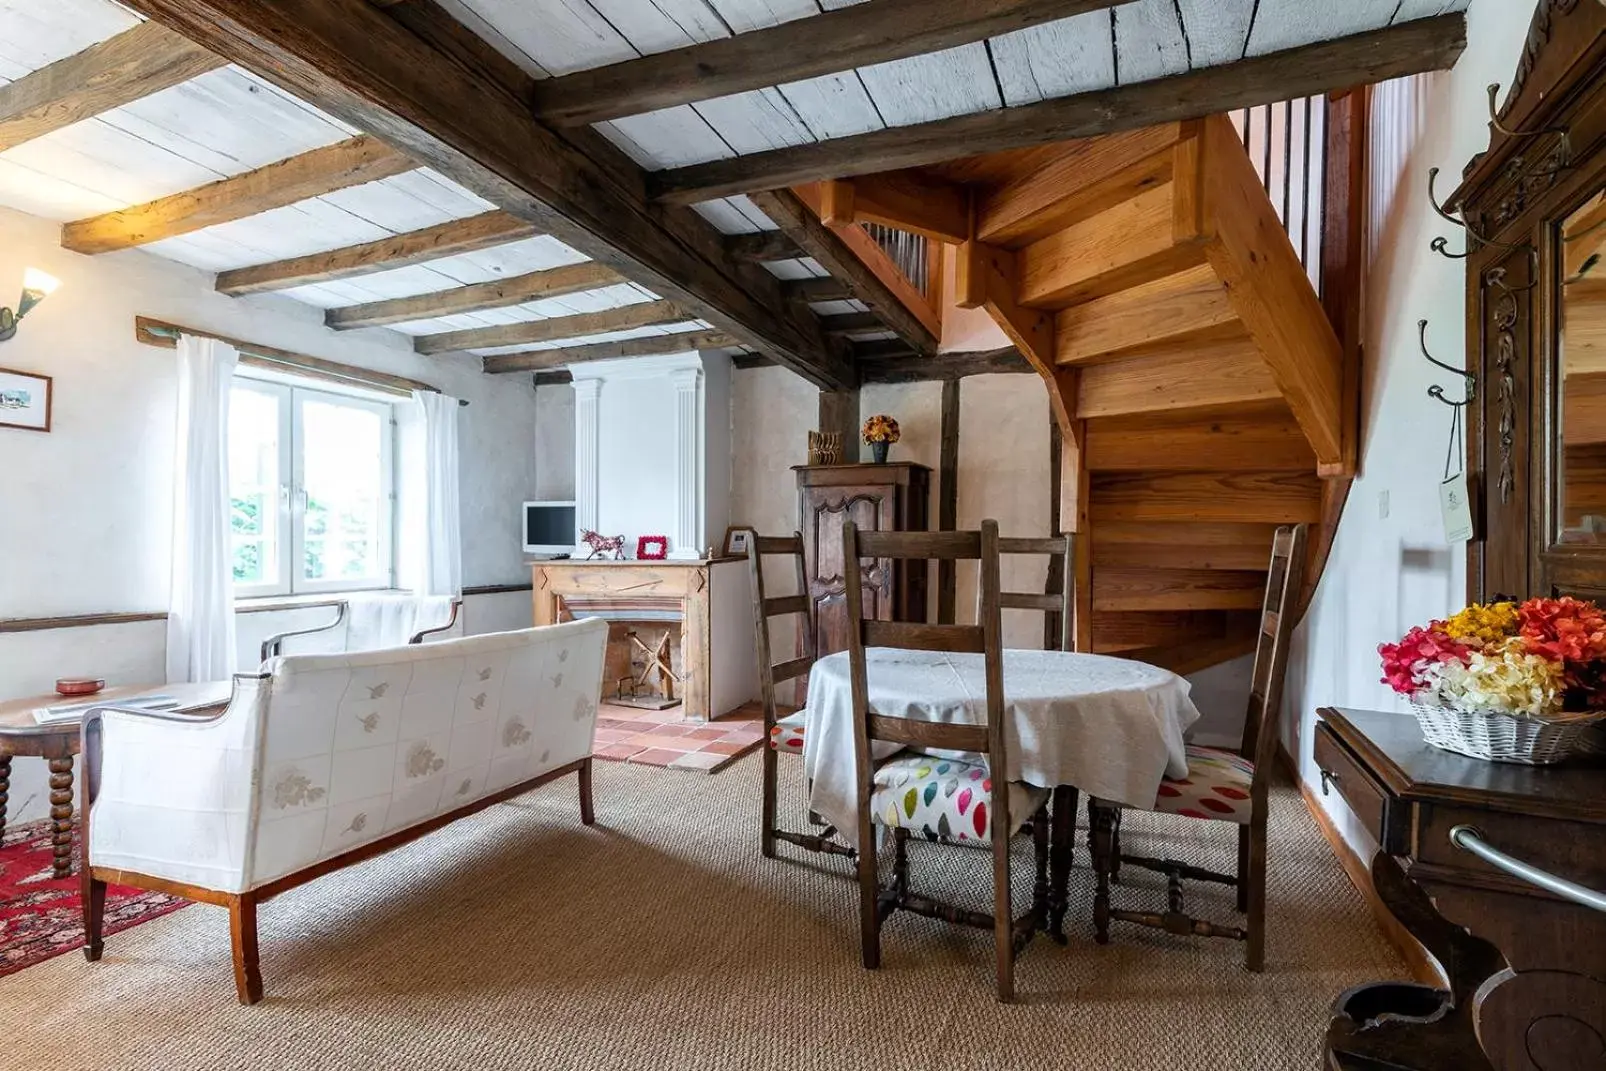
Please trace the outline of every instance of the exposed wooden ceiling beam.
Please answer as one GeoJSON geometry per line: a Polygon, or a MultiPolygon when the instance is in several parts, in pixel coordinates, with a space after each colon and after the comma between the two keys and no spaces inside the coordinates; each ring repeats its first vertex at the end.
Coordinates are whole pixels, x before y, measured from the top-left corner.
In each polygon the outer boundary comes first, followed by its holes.
{"type": "Polygon", "coordinates": [[[822,325],[828,333],[835,334],[861,333],[867,331],[887,331],[886,325],[875,312],[851,312],[820,317],[822,325]]]}
{"type": "Polygon", "coordinates": [[[499,210],[353,246],[222,272],[217,275],[216,290],[235,296],[353,278],[487,248],[538,235],[535,226],[499,210]]]}
{"type": "Polygon", "coordinates": [[[641,339],[521,352],[483,358],[483,371],[489,374],[548,370],[572,364],[598,360],[680,353],[695,350],[730,348],[741,345],[740,341],[718,330],[674,334],[641,339]]]}
{"type": "Polygon", "coordinates": [[[728,254],[736,259],[755,262],[772,262],[799,258],[804,255],[793,240],[781,230],[729,236],[725,243],[728,254]]]}
{"type": "Polygon", "coordinates": [[[205,185],[140,205],[63,225],[60,242],[65,249],[86,254],[98,254],[134,247],[248,217],[331,192],[404,173],[419,167],[409,158],[373,136],[362,135],[205,185]]]}
{"type": "Polygon", "coordinates": [[[325,314],[326,325],[337,330],[382,326],[504,307],[620,284],[627,281],[613,269],[594,262],[584,262],[493,281],[411,296],[330,309],[325,314]]]}
{"type": "Polygon", "coordinates": [[[875,309],[889,328],[918,352],[931,353],[938,349],[938,332],[918,315],[912,302],[896,293],[884,278],[872,268],[871,262],[881,249],[858,228],[852,229],[865,240],[860,249],[850,249],[839,232],[822,222],[798,195],[786,190],[770,190],[753,194],[753,203],[797,242],[800,247],[826,270],[846,285],[850,295],[875,309]]]}
{"type": "Polygon", "coordinates": [[[782,84],[972,43],[1033,25],[1110,6],[1110,0],[874,0],[769,27],[540,82],[535,98],[540,118],[561,126],[578,126],[782,84]]]}
{"type": "Polygon", "coordinates": [[[853,295],[845,283],[833,277],[822,277],[787,281],[781,285],[783,293],[789,301],[805,304],[809,303],[851,299],[853,295]]]}
{"type": "Polygon", "coordinates": [[[684,204],[828,179],[931,165],[961,154],[982,154],[1223,113],[1244,107],[1295,98],[1452,66],[1466,46],[1466,16],[1453,13],[1154,80],[1006,108],[740,156],[657,172],[653,177],[654,196],[667,203],[684,204]]]}
{"type": "Polygon", "coordinates": [[[363,0],[128,0],[131,6],[356,127],[374,132],[424,164],[504,209],[779,360],[823,387],[851,388],[856,374],[844,351],[825,335],[809,312],[786,304],[776,278],[759,266],[734,262],[724,252],[723,235],[692,210],[666,211],[648,201],[643,171],[598,133],[584,127],[559,134],[535,120],[527,103],[535,97],[536,82],[429,0],[404,0],[381,9],[363,0]]]}
{"type": "Polygon", "coordinates": [[[158,24],[145,22],[84,50],[43,67],[0,87],[0,152],[85,119],[98,115],[224,66],[223,59],[158,24]]]}
{"type": "Polygon", "coordinates": [[[415,338],[415,350],[424,355],[492,347],[541,343],[646,327],[686,322],[690,318],[670,301],[657,301],[628,305],[613,309],[534,321],[428,335],[415,338]]]}
{"type": "Polygon", "coordinates": [[[861,382],[868,384],[885,384],[958,379],[973,375],[1005,373],[1030,373],[1036,371],[1015,347],[987,351],[945,353],[927,356],[908,354],[867,361],[861,365],[861,382]]]}

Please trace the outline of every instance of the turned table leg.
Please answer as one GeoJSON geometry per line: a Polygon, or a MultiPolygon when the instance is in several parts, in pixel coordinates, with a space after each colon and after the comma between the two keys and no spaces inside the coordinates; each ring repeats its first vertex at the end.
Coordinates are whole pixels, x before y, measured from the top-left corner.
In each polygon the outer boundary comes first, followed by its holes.
{"type": "Polygon", "coordinates": [[[58,879],[67,877],[72,871],[73,807],[73,759],[68,758],[53,758],[48,761],[51,810],[50,814],[53,821],[53,877],[58,879]]]}
{"type": "Polygon", "coordinates": [[[11,756],[0,756],[0,839],[3,839],[6,824],[11,764],[11,756]]]}

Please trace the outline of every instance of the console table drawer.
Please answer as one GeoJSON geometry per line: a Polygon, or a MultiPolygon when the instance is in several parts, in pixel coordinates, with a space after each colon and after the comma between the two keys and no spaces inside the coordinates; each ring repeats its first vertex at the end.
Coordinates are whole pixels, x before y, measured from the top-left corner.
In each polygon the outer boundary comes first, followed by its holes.
{"type": "Polygon", "coordinates": [[[1391,796],[1359,762],[1325,723],[1318,723],[1314,740],[1314,759],[1321,771],[1322,791],[1324,795],[1335,789],[1371,833],[1383,850],[1392,853],[1403,852],[1404,846],[1391,820],[1393,809],[1391,796]]]}

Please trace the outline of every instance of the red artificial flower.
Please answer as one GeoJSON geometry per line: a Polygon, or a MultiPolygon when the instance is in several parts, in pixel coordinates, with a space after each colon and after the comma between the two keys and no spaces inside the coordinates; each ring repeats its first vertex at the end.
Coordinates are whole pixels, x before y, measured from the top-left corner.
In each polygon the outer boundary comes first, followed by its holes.
{"type": "Polygon", "coordinates": [[[1592,602],[1569,597],[1530,599],[1519,607],[1520,634],[1528,652],[1565,663],[1573,676],[1578,664],[1606,658],[1606,614],[1592,602]]]}
{"type": "Polygon", "coordinates": [[[1411,628],[1397,644],[1380,644],[1378,649],[1384,673],[1382,681],[1401,694],[1413,694],[1426,685],[1425,671],[1430,665],[1455,661],[1467,664],[1470,650],[1468,646],[1450,637],[1442,628],[1443,622],[1435,621],[1425,628],[1418,626],[1411,628]]]}

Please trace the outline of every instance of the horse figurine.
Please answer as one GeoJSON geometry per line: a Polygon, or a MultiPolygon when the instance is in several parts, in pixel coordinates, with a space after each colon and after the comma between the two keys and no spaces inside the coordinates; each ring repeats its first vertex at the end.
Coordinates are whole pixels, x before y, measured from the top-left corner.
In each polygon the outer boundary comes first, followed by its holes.
{"type": "Polygon", "coordinates": [[[604,537],[592,530],[585,530],[582,534],[582,541],[592,549],[586,560],[591,560],[611,553],[614,560],[624,560],[624,536],[604,537]]]}

